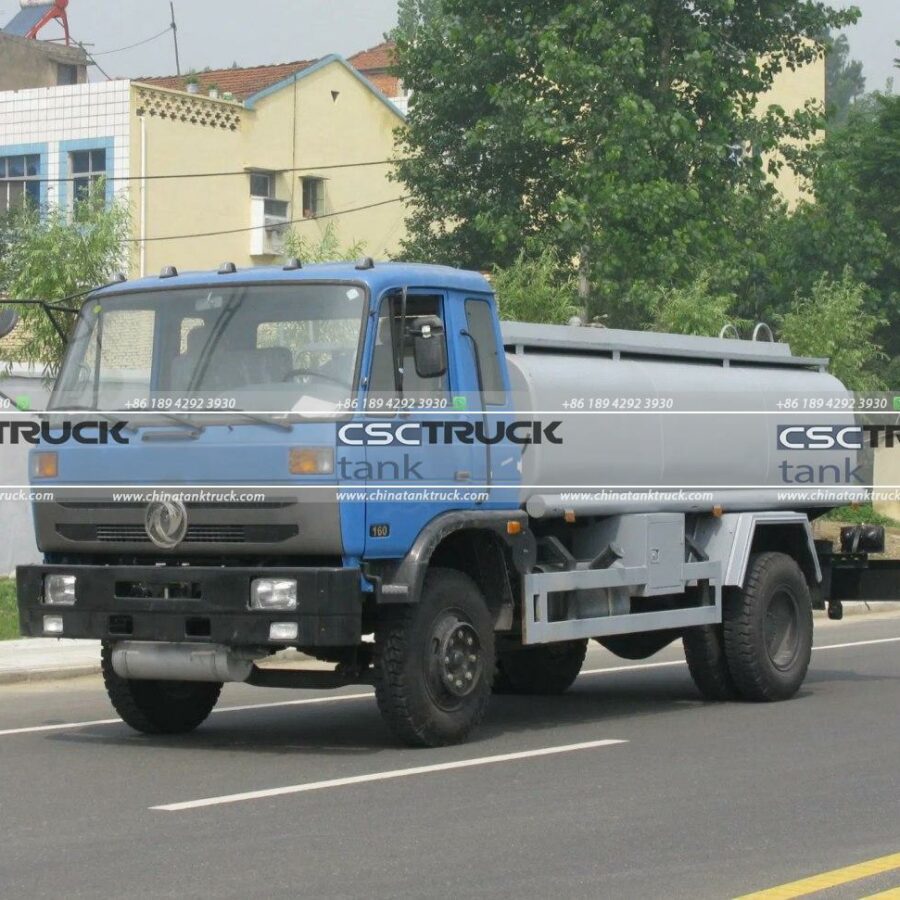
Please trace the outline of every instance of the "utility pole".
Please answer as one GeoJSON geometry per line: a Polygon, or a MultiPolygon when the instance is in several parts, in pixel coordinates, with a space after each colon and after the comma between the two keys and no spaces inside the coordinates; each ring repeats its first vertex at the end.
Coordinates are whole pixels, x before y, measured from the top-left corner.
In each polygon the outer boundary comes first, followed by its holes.
{"type": "Polygon", "coordinates": [[[173,35],[174,47],[175,52],[176,72],[179,77],[181,73],[180,68],[179,51],[178,44],[177,27],[174,10],[174,4],[173,0],[170,0],[171,22],[171,27],[173,35]]]}

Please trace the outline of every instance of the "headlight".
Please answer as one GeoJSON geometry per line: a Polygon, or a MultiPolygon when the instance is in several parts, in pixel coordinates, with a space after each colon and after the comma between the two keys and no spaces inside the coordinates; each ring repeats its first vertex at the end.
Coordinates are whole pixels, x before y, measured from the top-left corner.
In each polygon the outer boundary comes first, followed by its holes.
{"type": "Polygon", "coordinates": [[[250,608],[260,610],[291,610],[297,608],[297,584],[296,580],[278,579],[256,579],[251,584],[250,608]]]}
{"type": "Polygon", "coordinates": [[[54,478],[58,476],[58,454],[55,452],[34,452],[31,457],[31,474],[33,478],[54,478]]]}
{"type": "Polygon", "coordinates": [[[62,606],[71,606],[75,604],[76,597],[75,593],[76,583],[76,575],[54,575],[45,576],[44,583],[44,602],[49,605],[62,606]]]}
{"type": "Polygon", "coordinates": [[[332,474],[334,470],[334,451],[332,447],[296,447],[290,449],[289,458],[289,474],[307,475],[318,474],[332,474]]]}

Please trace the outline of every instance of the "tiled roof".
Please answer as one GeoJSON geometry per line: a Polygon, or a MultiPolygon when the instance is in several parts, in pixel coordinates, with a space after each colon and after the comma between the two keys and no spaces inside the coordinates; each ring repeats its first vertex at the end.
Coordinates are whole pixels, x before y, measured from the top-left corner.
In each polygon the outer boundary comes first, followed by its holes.
{"type": "Polygon", "coordinates": [[[348,58],[348,62],[375,85],[383,93],[389,97],[397,97],[400,93],[400,79],[388,71],[393,64],[395,45],[393,41],[385,41],[373,47],[358,53],[348,58]]]}
{"type": "MultiPolygon", "coordinates": [[[[206,94],[211,86],[216,85],[222,93],[231,92],[237,100],[243,100],[313,65],[317,60],[303,60],[287,63],[244,68],[231,68],[211,70],[180,76],[156,76],[135,78],[139,82],[173,90],[186,90],[187,80],[192,77],[198,79],[201,94],[206,94]]],[[[380,91],[388,97],[396,97],[399,92],[399,79],[387,72],[393,61],[394,43],[387,41],[349,57],[346,61],[368,79],[380,91]]]]}
{"type": "Polygon", "coordinates": [[[393,63],[395,44],[391,41],[385,41],[373,47],[358,53],[348,58],[348,62],[364,75],[374,70],[387,70],[393,63]]]}
{"type": "Polygon", "coordinates": [[[238,99],[243,100],[313,65],[316,60],[304,60],[287,63],[244,68],[228,68],[193,73],[181,76],[164,76],[142,77],[135,80],[140,82],[174,90],[186,90],[186,85],[189,78],[196,78],[200,85],[200,92],[206,94],[211,86],[216,85],[222,93],[230,92],[238,99]]]}

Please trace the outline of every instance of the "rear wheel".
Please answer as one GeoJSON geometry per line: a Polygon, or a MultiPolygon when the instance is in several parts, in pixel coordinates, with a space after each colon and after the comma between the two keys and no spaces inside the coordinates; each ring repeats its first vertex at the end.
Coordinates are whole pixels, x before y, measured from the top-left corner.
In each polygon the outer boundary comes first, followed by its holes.
{"type": "Polygon", "coordinates": [[[754,701],[770,701],[787,699],[798,691],[806,675],[811,655],[813,631],[812,611],[809,590],[803,574],[796,562],[786,554],[767,552],[751,556],[744,589],[726,597],[723,612],[724,649],[729,671],[741,697],[754,701]]]}
{"type": "Polygon", "coordinates": [[[438,746],[463,742],[482,719],[489,700],[495,663],[493,622],[481,592],[471,578],[457,570],[436,568],[427,572],[419,604],[382,608],[376,625],[375,674],[376,699],[383,717],[394,733],[408,744],[421,746],[438,746]]]}
{"type": "Polygon", "coordinates": [[[112,644],[104,643],[102,647],[101,665],[105,686],[112,705],[124,722],[137,731],[147,734],[180,734],[192,731],[206,719],[216,704],[222,688],[222,683],[126,679],[116,673],[112,664],[112,644]]]}

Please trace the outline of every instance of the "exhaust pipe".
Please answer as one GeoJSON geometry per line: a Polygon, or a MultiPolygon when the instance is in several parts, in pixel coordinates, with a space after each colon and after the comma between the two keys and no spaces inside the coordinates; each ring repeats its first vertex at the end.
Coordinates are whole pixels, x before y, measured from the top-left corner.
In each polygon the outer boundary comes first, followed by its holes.
{"type": "Polygon", "coordinates": [[[112,654],[112,665],[116,674],[124,679],[189,681],[196,682],[245,682],[250,675],[254,660],[265,656],[265,652],[240,651],[221,645],[206,645],[125,641],[115,645],[112,654]]]}

